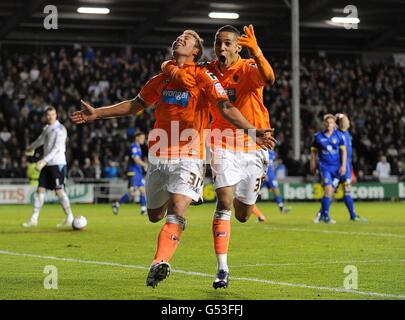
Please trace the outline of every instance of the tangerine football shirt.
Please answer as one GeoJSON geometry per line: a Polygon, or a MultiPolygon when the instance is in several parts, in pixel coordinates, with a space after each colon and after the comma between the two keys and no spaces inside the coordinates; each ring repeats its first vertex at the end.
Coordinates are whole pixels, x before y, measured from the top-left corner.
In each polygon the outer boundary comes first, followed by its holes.
{"type": "Polygon", "coordinates": [[[138,96],[148,105],[155,105],[155,123],[154,128],[149,135],[149,152],[150,156],[169,158],[180,158],[187,157],[203,159],[205,153],[204,146],[204,129],[209,128],[210,118],[210,111],[208,105],[216,106],[217,102],[221,100],[228,100],[228,97],[217,77],[205,68],[196,66],[195,63],[188,63],[181,66],[194,76],[198,85],[192,89],[186,90],[183,89],[166,75],[160,74],[150,79],[145,85],[138,96]]]}
{"type": "MultiPolygon", "coordinates": [[[[230,101],[255,128],[270,128],[270,120],[268,111],[263,102],[263,89],[266,83],[262,78],[259,72],[257,65],[253,59],[240,59],[228,69],[220,69],[218,61],[212,61],[207,67],[217,77],[227,93],[230,101]]],[[[212,146],[224,148],[231,148],[236,151],[244,151],[255,150],[259,148],[247,134],[237,134],[236,128],[232,124],[225,120],[219,111],[210,104],[210,109],[213,119],[211,126],[212,134],[211,140],[212,146]],[[222,132],[222,139],[215,138],[215,130],[222,132]]]]}

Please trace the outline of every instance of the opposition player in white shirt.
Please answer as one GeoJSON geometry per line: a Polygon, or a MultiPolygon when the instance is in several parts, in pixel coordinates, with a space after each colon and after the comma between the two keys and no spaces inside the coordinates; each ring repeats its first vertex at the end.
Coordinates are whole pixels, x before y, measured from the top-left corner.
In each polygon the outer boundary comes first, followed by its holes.
{"type": "Polygon", "coordinates": [[[57,119],[57,113],[55,107],[49,107],[45,110],[47,123],[40,136],[27,148],[26,153],[28,155],[33,153],[35,149],[43,145],[44,147],[44,157],[36,163],[36,167],[40,174],[38,188],[34,196],[33,213],[31,219],[27,222],[21,225],[26,228],[38,226],[38,219],[40,211],[44,203],[46,189],[54,190],[66,215],[66,219],[62,224],[58,224],[57,227],[72,227],[73,217],[69,199],[64,189],[64,182],[66,175],[66,145],[67,133],[66,129],[57,119]]]}

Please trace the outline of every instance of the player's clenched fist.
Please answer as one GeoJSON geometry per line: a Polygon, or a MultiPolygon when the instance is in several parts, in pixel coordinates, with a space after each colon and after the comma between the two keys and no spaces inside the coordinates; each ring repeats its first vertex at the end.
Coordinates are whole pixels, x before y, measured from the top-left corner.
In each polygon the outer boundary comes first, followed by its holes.
{"type": "Polygon", "coordinates": [[[91,105],[87,103],[82,100],[80,100],[81,104],[83,108],[82,110],[74,112],[71,117],[73,123],[78,124],[86,123],[87,122],[94,121],[97,117],[95,109],[91,105]]]}

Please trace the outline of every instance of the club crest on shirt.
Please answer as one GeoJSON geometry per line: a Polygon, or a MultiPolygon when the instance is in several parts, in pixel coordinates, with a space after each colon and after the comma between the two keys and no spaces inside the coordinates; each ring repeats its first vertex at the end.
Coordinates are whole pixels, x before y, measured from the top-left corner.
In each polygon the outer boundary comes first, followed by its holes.
{"type": "Polygon", "coordinates": [[[337,142],[336,138],[333,138],[332,141],[333,144],[336,144],[337,142]]]}

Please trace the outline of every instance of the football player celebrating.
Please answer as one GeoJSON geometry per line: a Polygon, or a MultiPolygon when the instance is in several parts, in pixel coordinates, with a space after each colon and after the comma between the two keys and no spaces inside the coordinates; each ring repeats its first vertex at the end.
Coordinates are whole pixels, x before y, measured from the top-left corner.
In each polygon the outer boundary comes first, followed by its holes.
{"type": "Polygon", "coordinates": [[[256,137],[256,142],[265,148],[274,146],[274,139],[267,136],[271,128],[257,129],[243,117],[239,110],[231,104],[225,91],[216,77],[205,68],[196,67],[196,63],[202,55],[202,40],[196,32],[191,30],[186,30],[173,42],[172,47],[173,56],[176,62],[176,67],[181,66],[191,73],[198,85],[191,89],[185,90],[169,77],[163,74],[159,74],[148,81],[136,98],[115,105],[95,109],[86,103],[82,102],[84,109],[73,114],[71,119],[76,123],[82,123],[93,120],[135,114],[149,106],[155,106],[155,116],[156,120],[154,128],[149,135],[149,164],[145,183],[147,202],[147,210],[150,221],[157,222],[166,217],[166,221],[159,234],[157,242],[157,249],[147,277],[147,285],[154,287],[170,274],[170,266],[169,262],[175,252],[186,223],[186,212],[192,200],[198,201],[203,183],[204,131],[209,123],[209,110],[206,104],[210,103],[218,109],[222,116],[238,128],[244,129],[256,137]]]}
{"type": "MultiPolygon", "coordinates": [[[[240,135],[233,124],[228,121],[215,106],[211,105],[212,122],[211,127],[211,148],[212,156],[211,167],[213,172],[217,201],[217,205],[213,218],[213,228],[214,246],[217,259],[217,272],[213,285],[214,289],[228,287],[229,277],[229,270],[227,259],[231,227],[230,221],[232,204],[235,209],[235,217],[241,222],[246,222],[250,216],[260,189],[261,179],[266,171],[268,162],[268,152],[251,145],[246,135],[240,135]]],[[[217,59],[204,65],[217,77],[227,92],[230,100],[240,111],[245,118],[257,128],[270,128],[269,113],[263,102],[263,89],[266,84],[272,85],[276,79],[272,68],[259,47],[254,32],[253,25],[245,26],[243,35],[233,26],[227,25],[220,28],[215,35],[214,48],[217,59]],[[243,47],[247,47],[252,59],[242,59],[240,53],[243,47]]],[[[193,79],[184,68],[179,68],[169,61],[162,65],[163,71],[184,86],[193,86],[193,79]]]]}

